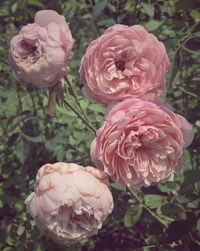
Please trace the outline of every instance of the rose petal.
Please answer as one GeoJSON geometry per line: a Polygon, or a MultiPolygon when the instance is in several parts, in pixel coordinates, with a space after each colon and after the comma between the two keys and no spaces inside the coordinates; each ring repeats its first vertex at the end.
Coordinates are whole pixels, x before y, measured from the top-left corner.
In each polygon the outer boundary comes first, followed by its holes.
{"type": "Polygon", "coordinates": [[[59,15],[56,11],[50,10],[41,10],[36,13],[34,22],[38,24],[42,27],[44,27],[46,26],[50,23],[62,24],[66,25],[64,16],[59,15]]]}

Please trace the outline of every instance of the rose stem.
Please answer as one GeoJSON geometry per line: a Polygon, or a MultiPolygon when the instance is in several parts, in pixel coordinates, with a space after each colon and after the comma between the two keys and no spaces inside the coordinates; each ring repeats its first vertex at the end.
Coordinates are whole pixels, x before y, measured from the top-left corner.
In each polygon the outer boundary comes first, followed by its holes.
{"type": "Polygon", "coordinates": [[[155,244],[147,245],[140,248],[144,250],[145,248],[149,248],[147,249],[152,248],[166,247],[173,248],[178,246],[178,244],[174,242],[167,244],[161,244],[157,243],[159,244],[155,244]]]}
{"type": "Polygon", "coordinates": [[[72,111],[78,115],[78,116],[87,127],[95,134],[96,134],[96,129],[85,119],[79,111],[75,108],[74,107],[71,103],[66,100],[64,100],[64,104],[69,107],[72,111]]]}
{"type": "Polygon", "coordinates": [[[56,100],[56,94],[54,89],[53,88],[49,88],[48,104],[47,116],[48,115],[50,117],[52,117],[54,113],[56,100]]]}
{"type": "Polygon", "coordinates": [[[67,77],[65,77],[65,79],[69,87],[76,102],[81,111],[89,123],[90,121],[86,113],[82,107],[81,106],[79,101],[78,96],[75,89],[73,87],[71,83],[67,77]]]}
{"type": "Polygon", "coordinates": [[[135,192],[133,189],[128,186],[127,187],[128,190],[134,198],[141,204],[144,209],[147,209],[145,210],[149,212],[148,213],[160,222],[164,227],[168,228],[168,225],[155,213],[149,208],[145,205],[144,204],[143,202],[135,192]]]}

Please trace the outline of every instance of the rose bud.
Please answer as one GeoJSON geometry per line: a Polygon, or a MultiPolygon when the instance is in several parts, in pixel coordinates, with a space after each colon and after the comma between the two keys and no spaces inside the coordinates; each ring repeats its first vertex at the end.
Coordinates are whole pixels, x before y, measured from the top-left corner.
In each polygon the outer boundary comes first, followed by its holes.
{"type": "Polygon", "coordinates": [[[97,166],[102,169],[110,175],[112,179],[119,183],[126,184],[136,188],[144,186],[149,186],[161,181],[172,180],[175,172],[180,168],[180,164],[183,148],[187,146],[192,142],[193,136],[192,127],[185,118],[174,113],[170,107],[157,100],[155,103],[146,100],[142,100],[134,98],[129,98],[113,106],[110,111],[102,127],[97,131],[97,135],[91,146],[91,153],[92,159],[97,166]]]}
{"type": "Polygon", "coordinates": [[[75,243],[96,233],[102,226],[102,224],[106,218],[113,210],[113,200],[112,195],[108,187],[109,182],[107,174],[92,167],[83,167],[73,163],[65,163],[60,162],[53,164],[47,164],[42,166],[39,170],[36,177],[36,183],[35,192],[29,195],[26,201],[30,215],[34,218],[39,229],[55,242],[61,245],[68,245],[75,243]]]}
{"type": "Polygon", "coordinates": [[[19,79],[25,81],[23,82],[31,83],[39,87],[51,87],[55,85],[63,78],[67,71],[72,53],[72,49],[74,41],[71,34],[68,24],[65,22],[65,18],[52,10],[43,10],[36,13],[35,19],[34,23],[29,24],[25,26],[20,30],[19,34],[13,37],[10,42],[9,59],[10,64],[19,79]]]}
{"type": "Polygon", "coordinates": [[[83,90],[86,96],[102,104],[106,105],[113,101],[121,101],[126,98],[131,97],[140,97],[148,93],[153,93],[159,96],[162,95],[165,84],[165,79],[166,73],[169,67],[169,60],[164,45],[154,35],[149,33],[140,25],[128,26],[117,24],[107,29],[102,36],[91,42],[88,47],[85,54],[82,59],[80,70],[80,76],[85,85],[83,90]]]}

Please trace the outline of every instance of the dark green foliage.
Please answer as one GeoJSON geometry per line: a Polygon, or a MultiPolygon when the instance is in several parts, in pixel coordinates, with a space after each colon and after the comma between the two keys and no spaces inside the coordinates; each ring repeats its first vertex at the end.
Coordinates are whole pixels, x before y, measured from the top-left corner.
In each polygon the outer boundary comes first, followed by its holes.
{"type": "MultiPolygon", "coordinates": [[[[23,0],[13,1],[5,0],[0,2],[0,103],[0,239],[0,250],[5,251],[21,251],[25,250],[38,251],[78,251],[126,251],[141,250],[145,251],[154,250],[165,251],[170,250],[193,251],[200,250],[200,138],[199,134],[200,130],[200,59],[200,19],[198,1],[194,0],[151,0],[147,1],[133,0],[79,0],[61,0],[57,1],[39,0],[23,0]],[[27,196],[34,187],[34,181],[37,170],[44,163],[60,161],[71,161],[85,165],[91,164],[89,153],[93,135],[80,120],[74,112],[61,105],[56,107],[56,113],[54,119],[49,119],[46,115],[47,97],[45,91],[16,80],[12,73],[7,60],[9,40],[28,22],[32,22],[36,11],[42,9],[53,9],[65,16],[70,25],[75,42],[74,50],[69,77],[78,93],[78,97],[81,105],[96,128],[100,126],[104,118],[104,108],[96,104],[90,103],[83,98],[81,91],[82,85],[80,81],[78,71],[81,58],[89,42],[99,36],[108,27],[116,23],[120,23],[128,25],[139,24],[143,25],[165,43],[171,63],[171,67],[167,79],[167,88],[166,99],[176,111],[187,118],[194,126],[195,138],[191,146],[184,152],[182,169],[176,176],[175,181],[144,189],[139,193],[142,203],[150,208],[170,227],[166,230],[137,200],[133,199],[125,187],[114,184],[111,185],[115,203],[115,208],[113,213],[97,236],[85,241],[77,247],[59,247],[38,232],[34,222],[26,212],[24,201],[27,196]]],[[[66,88],[65,95],[71,104],[77,106],[70,90],[66,88]]]]}

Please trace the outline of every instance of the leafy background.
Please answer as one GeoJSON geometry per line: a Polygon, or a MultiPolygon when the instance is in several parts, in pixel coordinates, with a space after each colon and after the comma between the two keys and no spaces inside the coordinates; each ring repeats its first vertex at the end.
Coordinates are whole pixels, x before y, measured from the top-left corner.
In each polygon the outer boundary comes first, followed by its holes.
{"type": "MultiPolygon", "coordinates": [[[[200,148],[200,98],[199,69],[200,57],[200,17],[198,1],[194,0],[147,0],[143,1],[137,0],[61,0],[57,1],[37,0],[0,0],[0,6],[0,99],[0,244],[0,250],[5,251],[15,250],[52,251],[108,251],[161,250],[200,251],[200,148]],[[115,204],[115,209],[98,235],[82,242],[79,246],[71,247],[59,247],[40,234],[31,218],[26,212],[24,201],[34,186],[34,181],[37,170],[44,163],[60,161],[73,161],[84,165],[91,164],[89,153],[90,145],[94,135],[82,122],[75,113],[63,105],[56,106],[56,113],[53,119],[46,117],[47,96],[45,90],[40,90],[33,86],[18,82],[12,73],[7,60],[9,41],[20,29],[23,25],[32,22],[36,11],[41,9],[53,9],[65,16],[70,25],[75,43],[70,73],[68,77],[77,93],[80,104],[87,114],[94,127],[99,128],[104,118],[104,108],[99,105],[89,102],[83,98],[81,91],[82,86],[78,72],[81,58],[89,42],[99,36],[108,27],[116,23],[120,23],[128,25],[140,24],[164,42],[171,62],[171,66],[167,79],[167,88],[166,99],[174,107],[175,111],[184,116],[194,125],[195,138],[191,146],[184,152],[182,169],[173,182],[169,182],[141,190],[138,195],[141,201],[136,200],[124,187],[112,183],[112,188],[115,204]],[[168,224],[168,228],[163,227],[150,212],[155,214],[168,224]]],[[[71,89],[67,86],[63,97],[76,107],[76,103],[71,89]]]]}

